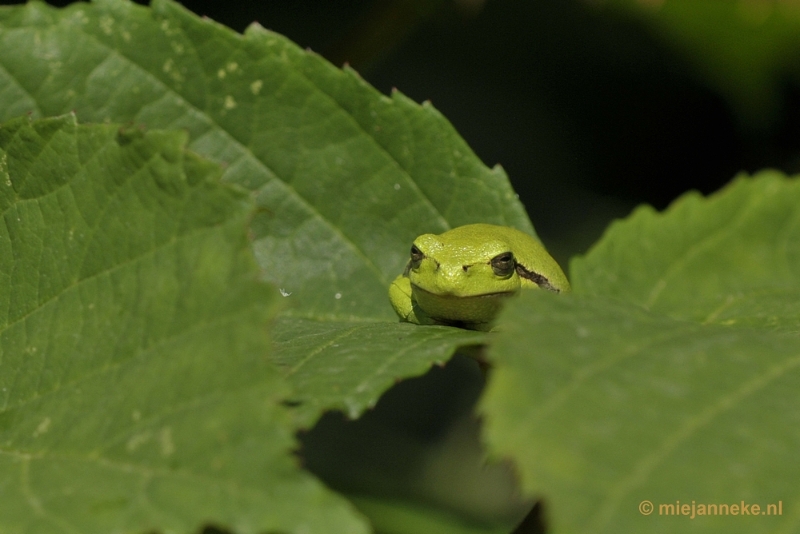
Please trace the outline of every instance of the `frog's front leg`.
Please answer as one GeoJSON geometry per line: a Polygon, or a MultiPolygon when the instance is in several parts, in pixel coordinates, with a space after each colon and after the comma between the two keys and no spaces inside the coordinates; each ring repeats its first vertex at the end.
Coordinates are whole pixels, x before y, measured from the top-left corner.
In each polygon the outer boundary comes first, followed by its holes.
{"type": "Polygon", "coordinates": [[[405,274],[401,274],[391,284],[389,290],[390,301],[394,309],[401,321],[424,325],[437,324],[437,322],[431,318],[423,311],[419,307],[414,300],[410,280],[405,274]]]}

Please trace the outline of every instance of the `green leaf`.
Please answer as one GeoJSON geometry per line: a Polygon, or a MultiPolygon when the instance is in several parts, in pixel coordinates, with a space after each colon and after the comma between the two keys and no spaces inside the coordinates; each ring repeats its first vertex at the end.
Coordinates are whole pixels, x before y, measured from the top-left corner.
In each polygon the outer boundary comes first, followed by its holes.
{"type": "Polygon", "coordinates": [[[387,287],[407,262],[409,245],[416,236],[476,221],[514,226],[533,234],[533,230],[502,169],[487,170],[446,120],[428,103],[419,106],[396,91],[389,98],[378,93],[349,68],[337,69],[316,55],[255,24],[242,35],[195,16],[169,0],[154,0],[150,9],[122,0],[101,0],[57,10],[38,2],[0,9],[0,86],[9,88],[0,95],[0,118],[30,111],[42,117],[74,110],[82,121],[142,123],[150,128],[182,128],[189,132],[191,149],[225,165],[224,180],[251,189],[259,207],[251,222],[255,255],[265,277],[286,294],[284,319],[276,324],[278,338],[297,341],[280,345],[278,359],[293,368],[308,356],[319,362],[335,360],[342,351],[364,354],[359,364],[350,366],[348,380],[368,389],[332,395],[316,376],[290,374],[306,406],[345,407],[352,416],[373,403],[392,380],[423,372],[431,364],[449,356],[464,339],[462,333],[445,335],[436,329],[423,329],[433,348],[420,348],[410,356],[402,341],[407,330],[399,325],[388,301],[387,287]],[[371,322],[380,325],[354,329],[354,324],[371,322]],[[296,346],[311,352],[297,353],[296,346]]]}
{"type": "Polygon", "coordinates": [[[275,291],[259,282],[245,230],[251,207],[245,192],[219,184],[219,167],[185,152],[185,132],[123,131],[114,125],[77,126],[74,115],[30,123],[25,119],[11,121],[0,128],[0,323],[0,531],[13,533],[104,532],[194,532],[209,522],[244,533],[272,530],[319,532],[365,532],[365,526],[341,500],[297,468],[291,456],[294,424],[278,401],[288,394],[284,380],[266,358],[270,347],[264,331],[276,307],[275,291]]]}
{"type": "Polygon", "coordinates": [[[323,322],[281,317],[276,323],[276,354],[274,361],[281,366],[298,391],[295,400],[300,404],[298,417],[303,417],[309,425],[325,409],[340,409],[350,417],[355,418],[376,403],[378,394],[392,386],[398,378],[424,374],[433,363],[442,364],[451,357],[454,347],[479,345],[486,342],[487,334],[441,326],[420,326],[407,323],[363,322],[323,322]]]}
{"type": "Polygon", "coordinates": [[[575,292],[581,294],[612,297],[636,304],[652,311],[704,324],[713,323],[797,332],[800,315],[800,226],[798,222],[798,200],[800,196],[800,181],[787,179],[778,171],[764,171],[752,180],[741,175],[722,191],[707,199],[696,193],[685,194],[662,215],[647,206],[637,209],[626,221],[615,223],[586,257],[574,259],[571,267],[575,292]]]}
{"type": "Polygon", "coordinates": [[[502,331],[490,352],[497,365],[483,403],[488,439],[495,454],[511,456],[517,463],[526,493],[545,497],[554,532],[711,532],[740,533],[791,531],[797,524],[800,468],[794,459],[800,444],[800,342],[796,336],[800,279],[800,182],[769,171],[752,178],[741,177],[707,200],[695,194],[685,195],[662,214],[641,207],[627,220],[614,224],[593,251],[572,263],[574,295],[524,294],[505,311],[502,331]],[[664,517],[678,501],[683,504],[711,504],[757,504],[765,513],[768,505],[782,503],[783,515],[728,516],[664,517]],[[646,500],[655,506],[651,516],[640,513],[639,505],[646,500]]]}
{"type": "Polygon", "coordinates": [[[0,60],[9,84],[28,97],[27,106],[4,104],[13,113],[28,111],[47,116],[74,110],[81,121],[139,122],[151,128],[185,128],[190,134],[190,148],[227,165],[224,179],[256,191],[261,211],[255,225],[255,249],[266,276],[295,296],[293,310],[307,315],[378,319],[395,318],[385,296],[389,282],[403,269],[411,240],[423,231],[440,231],[478,219],[532,230],[502,171],[486,169],[447,122],[429,103],[419,107],[396,91],[390,99],[378,93],[349,69],[339,70],[315,54],[303,51],[285,38],[253,24],[243,36],[194,15],[168,0],[156,0],[150,9],[122,0],[104,0],[57,10],[40,3],[5,9],[0,44],[5,52],[0,60]]]}

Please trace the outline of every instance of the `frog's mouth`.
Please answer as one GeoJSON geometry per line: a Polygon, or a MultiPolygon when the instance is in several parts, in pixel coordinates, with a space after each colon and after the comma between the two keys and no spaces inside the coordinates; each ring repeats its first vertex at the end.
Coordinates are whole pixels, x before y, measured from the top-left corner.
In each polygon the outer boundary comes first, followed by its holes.
{"type": "Polygon", "coordinates": [[[412,288],[417,291],[426,295],[428,295],[432,298],[447,299],[453,299],[462,300],[476,298],[478,299],[483,298],[510,297],[517,293],[517,291],[504,291],[478,294],[474,295],[460,295],[449,293],[442,294],[438,293],[434,293],[412,283],[412,288]]]}

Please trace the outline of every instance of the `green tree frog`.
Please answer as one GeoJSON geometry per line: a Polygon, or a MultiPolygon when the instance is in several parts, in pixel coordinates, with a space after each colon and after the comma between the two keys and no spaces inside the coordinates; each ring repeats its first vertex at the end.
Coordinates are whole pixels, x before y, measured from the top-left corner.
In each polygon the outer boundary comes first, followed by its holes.
{"type": "Polygon", "coordinates": [[[416,238],[410,250],[410,259],[403,273],[392,282],[389,289],[390,300],[401,321],[419,324],[432,324],[449,325],[478,330],[488,330],[504,300],[522,288],[536,289],[540,288],[556,292],[569,292],[570,286],[564,272],[539,241],[531,236],[513,228],[486,224],[470,224],[453,229],[439,235],[425,234],[416,238]]]}

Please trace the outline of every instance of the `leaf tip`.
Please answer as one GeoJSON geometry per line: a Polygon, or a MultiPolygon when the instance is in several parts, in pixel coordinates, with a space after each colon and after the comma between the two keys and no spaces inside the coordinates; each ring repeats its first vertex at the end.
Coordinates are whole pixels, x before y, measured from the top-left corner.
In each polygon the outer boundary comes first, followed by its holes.
{"type": "Polygon", "coordinates": [[[257,21],[252,21],[245,29],[244,34],[245,36],[252,35],[261,35],[269,33],[267,29],[257,21]]]}

